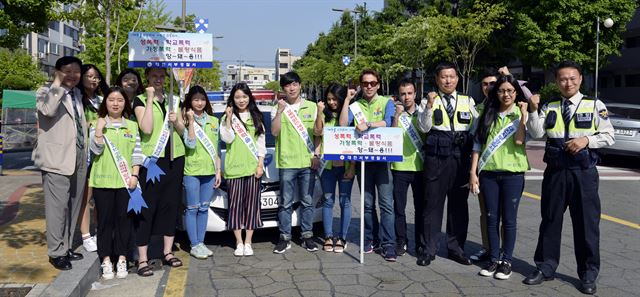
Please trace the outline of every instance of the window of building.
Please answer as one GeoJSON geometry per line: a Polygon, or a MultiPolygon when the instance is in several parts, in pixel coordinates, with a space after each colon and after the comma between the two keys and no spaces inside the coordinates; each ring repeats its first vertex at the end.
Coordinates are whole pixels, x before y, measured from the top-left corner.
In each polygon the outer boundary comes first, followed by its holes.
{"type": "Polygon", "coordinates": [[[633,48],[640,47],[640,36],[634,36],[626,38],[625,43],[626,48],[633,48]]]}
{"type": "Polygon", "coordinates": [[[633,74],[629,75],[625,75],[625,86],[628,87],[640,87],[640,74],[633,74]]]}
{"type": "Polygon", "coordinates": [[[288,68],[288,63],[279,63],[279,68],[288,68]]]}
{"type": "Polygon", "coordinates": [[[47,53],[48,43],[46,40],[38,38],[38,53],[47,53]]]}
{"type": "Polygon", "coordinates": [[[50,29],[57,31],[59,31],[59,29],[60,23],[57,21],[50,21],[48,26],[49,26],[50,29]]]}
{"type": "Polygon", "coordinates": [[[78,52],[75,50],[71,48],[64,46],[64,56],[75,56],[78,52]]]}
{"type": "Polygon", "coordinates": [[[243,77],[244,80],[249,80],[249,75],[247,74],[246,73],[243,77]]]}
{"type": "Polygon", "coordinates": [[[59,45],[55,43],[50,43],[49,46],[49,51],[50,53],[55,55],[59,55],[59,45]]]}
{"type": "Polygon", "coordinates": [[[258,78],[259,77],[255,76],[253,78],[254,81],[258,80],[258,78]]]}
{"type": "Polygon", "coordinates": [[[231,76],[231,80],[234,80],[235,82],[236,78],[236,74],[232,74],[231,76]]]}
{"type": "Polygon", "coordinates": [[[75,29],[67,25],[64,25],[64,34],[67,36],[71,37],[74,41],[78,41],[79,37],[78,30],[75,29]]]}
{"type": "Polygon", "coordinates": [[[269,80],[269,75],[263,75],[263,80],[269,80]]]}
{"type": "Polygon", "coordinates": [[[620,87],[622,86],[621,79],[621,75],[615,75],[614,78],[614,87],[620,87]]]}
{"type": "Polygon", "coordinates": [[[281,51],[279,55],[282,57],[286,57],[289,56],[289,52],[287,51],[281,51]]]}

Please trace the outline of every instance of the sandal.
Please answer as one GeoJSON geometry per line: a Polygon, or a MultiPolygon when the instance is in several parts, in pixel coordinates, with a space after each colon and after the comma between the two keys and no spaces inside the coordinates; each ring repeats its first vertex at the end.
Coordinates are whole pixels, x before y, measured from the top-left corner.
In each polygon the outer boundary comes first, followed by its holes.
{"type": "Polygon", "coordinates": [[[164,255],[163,262],[164,265],[168,265],[174,268],[179,267],[181,267],[183,264],[181,260],[176,257],[175,256],[172,252],[171,252],[164,255]],[[171,255],[172,257],[168,259],[167,258],[168,255],[171,255]]]}
{"type": "Polygon", "coordinates": [[[327,237],[323,245],[323,250],[326,252],[330,252],[334,251],[334,243],[332,238],[328,237],[327,237]]]}
{"type": "Polygon", "coordinates": [[[346,240],[342,239],[343,238],[338,238],[335,244],[334,252],[339,253],[343,253],[346,248],[347,245],[346,240]]]}
{"type": "Polygon", "coordinates": [[[154,273],[151,266],[148,263],[148,261],[140,261],[138,264],[137,273],[139,276],[144,277],[152,276],[154,273]],[[142,264],[147,264],[147,266],[141,267],[139,266],[142,264]]]}

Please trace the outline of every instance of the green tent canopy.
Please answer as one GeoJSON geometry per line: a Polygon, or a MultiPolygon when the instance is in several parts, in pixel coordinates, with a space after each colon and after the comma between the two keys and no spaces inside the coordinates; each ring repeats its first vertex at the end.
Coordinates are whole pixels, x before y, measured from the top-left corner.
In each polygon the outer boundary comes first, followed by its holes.
{"type": "Polygon", "coordinates": [[[35,91],[12,90],[8,90],[4,89],[3,92],[2,109],[17,108],[33,109],[36,108],[36,95],[35,91]]]}

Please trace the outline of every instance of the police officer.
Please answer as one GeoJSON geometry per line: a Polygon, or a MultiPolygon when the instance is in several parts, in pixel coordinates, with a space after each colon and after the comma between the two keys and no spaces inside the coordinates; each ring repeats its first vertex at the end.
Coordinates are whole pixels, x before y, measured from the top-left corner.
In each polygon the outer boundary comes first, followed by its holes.
{"type": "Polygon", "coordinates": [[[440,232],[443,216],[445,197],[448,197],[447,212],[447,236],[448,258],[464,265],[471,265],[470,259],[465,255],[464,244],[466,240],[469,218],[467,198],[469,193],[466,185],[468,181],[472,143],[469,131],[472,123],[477,116],[474,100],[469,96],[457,93],[458,74],[455,65],[451,63],[441,63],[436,68],[436,83],[438,87],[438,93],[430,92],[427,101],[421,104],[423,112],[419,117],[419,125],[421,130],[427,134],[425,146],[425,188],[423,218],[423,235],[426,247],[418,257],[417,264],[426,267],[435,257],[438,245],[438,236],[440,232]]]}
{"type": "Polygon", "coordinates": [[[523,281],[527,285],[536,285],[552,279],[559,263],[563,216],[568,205],[572,220],[578,276],[581,282],[579,290],[587,295],[596,293],[596,279],[600,268],[599,241],[600,202],[598,194],[598,173],[596,167],[599,158],[596,149],[614,144],[613,128],[609,120],[607,110],[602,101],[584,96],[579,91],[582,81],[581,68],[577,63],[570,61],[560,63],[555,73],[556,81],[563,98],[546,103],[538,113],[538,102],[532,98],[528,127],[530,134],[535,138],[547,137],[544,160],[547,164],[542,184],[541,211],[542,218],[539,237],[534,259],[537,269],[523,281]]]}

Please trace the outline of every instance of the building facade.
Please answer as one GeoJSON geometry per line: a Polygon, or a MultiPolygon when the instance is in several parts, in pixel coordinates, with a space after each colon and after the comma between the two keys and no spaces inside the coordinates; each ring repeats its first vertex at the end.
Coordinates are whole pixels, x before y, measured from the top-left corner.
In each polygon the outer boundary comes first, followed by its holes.
{"type": "Polygon", "coordinates": [[[276,79],[276,68],[268,68],[256,67],[252,65],[240,64],[236,65],[232,64],[227,66],[225,70],[225,77],[223,83],[223,87],[225,90],[230,89],[238,82],[245,82],[253,90],[263,89],[265,84],[276,79]]]}
{"type": "Polygon", "coordinates": [[[291,49],[282,48],[278,48],[276,52],[275,63],[275,67],[276,71],[275,76],[277,81],[281,75],[288,72],[293,70],[293,63],[301,58],[300,56],[296,56],[292,55],[291,49]]]}

